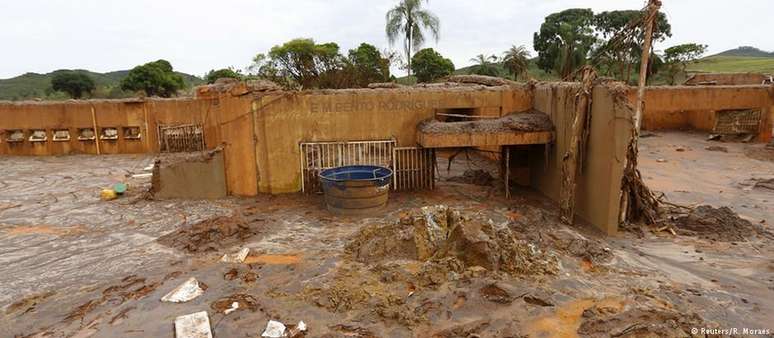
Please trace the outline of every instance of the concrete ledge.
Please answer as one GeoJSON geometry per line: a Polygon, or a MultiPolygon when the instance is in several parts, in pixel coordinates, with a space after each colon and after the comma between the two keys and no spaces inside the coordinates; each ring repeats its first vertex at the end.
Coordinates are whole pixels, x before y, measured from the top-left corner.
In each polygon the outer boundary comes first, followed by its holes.
{"type": "Polygon", "coordinates": [[[483,132],[452,134],[435,134],[418,131],[417,136],[418,143],[423,147],[428,148],[474,147],[512,145],[521,145],[544,144],[552,142],[554,138],[554,133],[545,131],[539,132],[483,132]]]}

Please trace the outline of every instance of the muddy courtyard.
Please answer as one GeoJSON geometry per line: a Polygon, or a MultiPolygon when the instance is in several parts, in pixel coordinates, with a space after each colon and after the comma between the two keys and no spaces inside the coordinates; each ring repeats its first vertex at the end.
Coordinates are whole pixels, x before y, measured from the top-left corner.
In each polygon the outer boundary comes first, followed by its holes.
{"type": "Polygon", "coordinates": [[[206,310],[214,337],[260,337],[270,319],[281,322],[297,337],[664,337],[705,336],[706,331],[725,336],[754,335],[774,331],[774,234],[774,184],[769,188],[768,179],[774,178],[774,151],[753,144],[706,142],[706,135],[671,132],[641,139],[641,169],[646,182],[674,203],[693,208],[666,220],[670,227],[630,226],[611,238],[586,225],[566,226],[559,222],[557,205],[527,188],[516,188],[506,200],[494,164],[475,154],[457,156],[449,172],[443,155],[438,159],[439,177],[435,191],[391,194],[388,209],[374,217],[333,216],[324,208],[322,196],[297,194],[203,201],[155,200],[146,193],[152,178],[142,174],[154,157],[139,155],[45,157],[5,157],[0,163],[0,337],[174,337],[176,317],[206,310]],[[204,293],[183,303],[161,302],[161,298],[193,276],[204,293]],[[99,190],[116,182],[127,182],[128,194],[114,201],[100,201],[99,190]],[[248,247],[249,253],[241,263],[224,263],[220,258],[248,247]],[[301,320],[308,330],[297,330],[301,320]]]}

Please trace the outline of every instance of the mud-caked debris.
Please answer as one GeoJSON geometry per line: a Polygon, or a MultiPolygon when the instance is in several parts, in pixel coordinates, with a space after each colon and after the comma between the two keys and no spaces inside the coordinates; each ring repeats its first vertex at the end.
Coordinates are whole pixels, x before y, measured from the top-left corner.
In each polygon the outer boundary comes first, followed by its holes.
{"type": "Polygon", "coordinates": [[[180,229],[164,236],[160,237],[157,241],[161,244],[180,249],[189,253],[200,253],[218,251],[241,243],[247,239],[258,233],[258,230],[252,227],[240,216],[231,216],[229,217],[219,217],[208,219],[203,221],[180,229]]]}
{"type": "Polygon", "coordinates": [[[615,309],[593,307],[584,311],[582,316],[583,321],[578,330],[579,335],[590,337],[689,337],[692,328],[702,327],[703,322],[697,314],[683,314],[671,309],[648,307],[632,307],[619,312],[615,309]]]}
{"type": "Polygon", "coordinates": [[[392,259],[407,259],[439,262],[442,258],[453,257],[463,264],[462,269],[471,266],[479,266],[491,271],[501,271],[513,274],[521,274],[538,276],[556,274],[558,270],[558,260],[556,256],[541,249],[535,244],[516,238],[506,223],[499,225],[479,215],[464,215],[454,209],[443,205],[422,208],[402,217],[400,221],[394,224],[366,227],[358,233],[347,248],[357,260],[364,263],[372,263],[392,259]],[[380,250],[379,246],[387,246],[391,250],[380,250]]]}
{"type": "Polygon", "coordinates": [[[686,215],[681,216],[676,219],[677,232],[684,235],[697,236],[706,239],[724,242],[746,241],[750,237],[762,232],[760,226],[754,224],[747,220],[743,219],[736,213],[728,207],[715,208],[707,205],[703,205],[697,207],[686,215]]]}
{"type": "Polygon", "coordinates": [[[495,179],[490,173],[484,170],[478,169],[471,169],[465,171],[462,176],[457,176],[448,178],[447,180],[453,182],[461,183],[470,184],[481,186],[491,186],[495,179]]]}
{"type": "Polygon", "coordinates": [[[591,239],[574,232],[563,230],[559,230],[546,234],[546,238],[552,242],[551,246],[555,247],[568,254],[577,258],[580,258],[594,265],[606,263],[612,260],[614,255],[611,249],[606,246],[603,242],[597,239],[591,239]]]}
{"type": "Polygon", "coordinates": [[[442,338],[465,337],[483,337],[479,334],[481,334],[490,326],[490,322],[487,320],[476,320],[456,325],[446,329],[438,331],[433,333],[430,337],[435,338],[442,338]]]}
{"type": "Polygon", "coordinates": [[[5,312],[6,315],[11,314],[15,312],[19,312],[19,314],[24,314],[35,310],[36,306],[55,294],[52,290],[44,293],[34,294],[26,297],[9,305],[5,312]]]}
{"type": "Polygon", "coordinates": [[[501,304],[510,304],[513,300],[514,297],[507,291],[495,284],[489,284],[480,289],[479,291],[482,297],[487,300],[493,302],[501,304]]]}
{"type": "Polygon", "coordinates": [[[256,312],[259,308],[259,304],[255,297],[247,294],[234,294],[229,296],[219,299],[211,304],[211,308],[217,312],[223,313],[232,308],[234,303],[238,304],[237,310],[247,310],[252,312],[256,312]]]}

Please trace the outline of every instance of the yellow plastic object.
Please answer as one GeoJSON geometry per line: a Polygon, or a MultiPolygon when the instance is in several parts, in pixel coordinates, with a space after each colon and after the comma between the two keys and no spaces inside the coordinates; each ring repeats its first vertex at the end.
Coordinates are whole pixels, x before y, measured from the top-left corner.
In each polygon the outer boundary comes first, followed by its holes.
{"type": "Polygon", "coordinates": [[[115,191],[111,189],[103,189],[100,194],[100,198],[105,201],[108,201],[113,200],[117,198],[117,195],[115,191]]]}

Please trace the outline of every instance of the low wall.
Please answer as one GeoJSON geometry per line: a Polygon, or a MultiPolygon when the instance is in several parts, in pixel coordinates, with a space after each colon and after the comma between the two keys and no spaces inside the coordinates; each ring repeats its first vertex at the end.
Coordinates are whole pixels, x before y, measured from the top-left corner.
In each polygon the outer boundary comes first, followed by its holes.
{"type": "Polygon", "coordinates": [[[771,81],[772,76],[759,73],[699,73],[690,76],[683,84],[688,86],[705,85],[759,85],[764,84],[765,81],[771,81]]]}
{"type": "MultiPolygon", "coordinates": [[[[596,86],[593,91],[590,132],[581,174],[577,181],[576,202],[576,214],[583,220],[610,234],[617,233],[620,204],[620,192],[623,173],[625,153],[631,134],[631,108],[627,105],[625,94],[614,94],[614,90],[605,86],[596,86]]],[[[580,89],[580,83],[551,83],[538,85],[535,90],[535,109],[544,112],[550,116],[556,128],[556,141],[547,151],[541,146],[532,146],[529,157],[531,185],[551,199],[558,201],[561,187],[562,173],[562,160],[569,146],[576,104],[575,97],[580,89]]]]}
{"type": "Polygon", "coordinates": [[[163,157],[157,161],[154,170],[152,189],[154,197],[165,199],[212,199],[225,198],[228,194],[226,182],[224,159],[223,152],[219,151],[206,151],[202,153],[192,153],[174,154],[163,157]]]}
{"type": "MultiPolygon", "coordinates": [[[[660,87],[647,87],[642,125],[643,129],[648,130],[675,129],[691,129],[705,131],[711,131],[715,124],[715,112],[723,110],[746,109],[760,109],[762,113],[762,122],[757,141],[762,142],[770,142],[772,135],[772,122],[774,118],[774,86],[698,86],[660,87]]],[[[631,102],[636,101],[636,90],[632,89],[628,95],[631,102]]]]}
{"type": "Polygon", "coordinates": [[[226,95],[218,98],[198,99],[189,98],[177,99],[117,100],[92,100],[57,102],[0,102],[0,131],[21,130],[25,131],[25,140],[21,142],[8,142],[5,136],[0,137],[0,155],[33,155],[40,156],[78,154],[112,154],[159,153],[158,126],[163,125],[194,124],[203,125],[206,148],[211,149],[225,143],[224,152],[228,192],[235,195],[256,195],[257,187],[251,108],[252,96],[237,97],[226,95]],[[114,140],[77,140],[80,128],[96,128],[98,133],[103,128],[117,128],[120,136],[114,140]],[[28,139],[32,130],[45,130],[49,138],[44,142],[30,142],[28,139]],[[139,139],[129,139],[123,136],[123,128],[138,127],[141,135],[139,139]],[[53,132],[57,130],[69,130],[70,141],[53,141],[53,132]]]}

